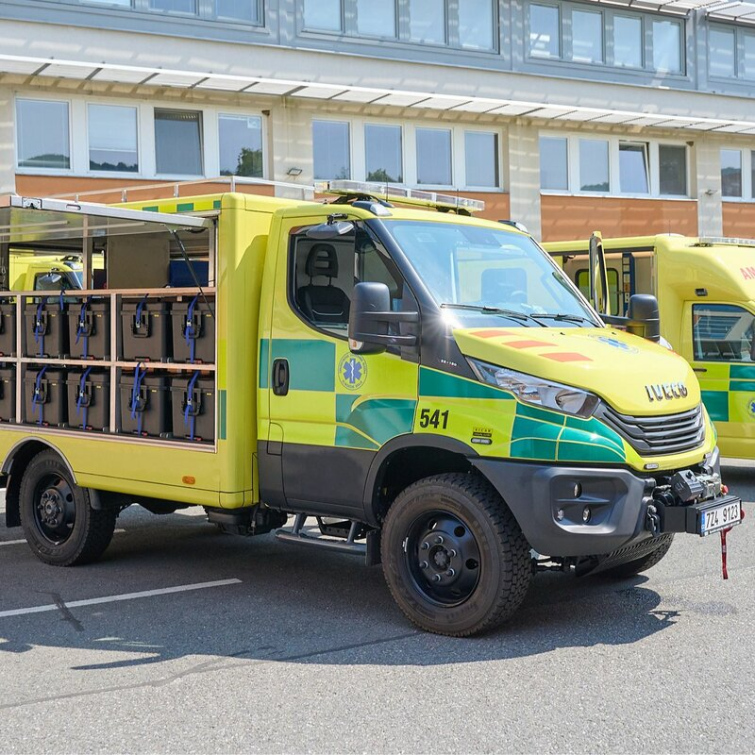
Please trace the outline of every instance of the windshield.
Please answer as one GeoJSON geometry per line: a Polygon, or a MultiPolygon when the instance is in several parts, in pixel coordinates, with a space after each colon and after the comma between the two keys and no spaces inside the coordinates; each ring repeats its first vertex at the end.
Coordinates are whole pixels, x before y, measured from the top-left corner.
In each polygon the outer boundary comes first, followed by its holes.
{"type": "Polygon", "coordinates": [[[426,221],[384,220],[384,226],[404,252],[440,308],[454,309],[461,319],[479,319],[481,315],[499,315],[511,320],[510,324],[568,327],[599,326],[599,322],[569,280],[530,237],[497,229],[461,224],[426,221]]]}

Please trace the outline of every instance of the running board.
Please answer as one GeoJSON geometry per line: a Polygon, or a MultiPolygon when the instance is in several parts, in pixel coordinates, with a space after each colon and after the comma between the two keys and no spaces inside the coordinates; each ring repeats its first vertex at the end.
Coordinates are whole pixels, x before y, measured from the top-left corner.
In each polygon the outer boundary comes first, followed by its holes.
{"type": "Polygon", "coordinates": [[[378,565],[380,561],[380,532],[376,530],[367,530],[364,543],[357,543],[356,539],[363,529],[364,525],[352,520],[346,540],[311,535],[302,531],[308,516],[300,513],[295,516],[294,524],[291,530],[281,529],[275,530],[275,538],[283,542],[328,549],[332,551],[354,555],[364,558],[366,566],[378,565]]]}

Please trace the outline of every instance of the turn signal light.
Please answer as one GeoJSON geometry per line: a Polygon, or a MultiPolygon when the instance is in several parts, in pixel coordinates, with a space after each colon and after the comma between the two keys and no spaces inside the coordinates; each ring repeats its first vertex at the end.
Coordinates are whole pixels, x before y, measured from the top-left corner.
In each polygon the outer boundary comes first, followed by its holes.
{"type": "Polygon", "coordinates": [[[194,485],[196,481],[194,476],[182,476],[182,482],[187,485],[194,485]]]}

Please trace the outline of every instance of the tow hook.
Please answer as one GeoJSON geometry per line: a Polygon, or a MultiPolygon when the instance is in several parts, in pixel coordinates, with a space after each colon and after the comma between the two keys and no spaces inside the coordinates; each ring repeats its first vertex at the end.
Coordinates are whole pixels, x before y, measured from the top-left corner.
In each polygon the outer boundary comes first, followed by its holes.
{"type": "Polygon", "coordinates": [[[649,529],[653,537],[656,538],[660,536],[661,532],[661,521],[657,509],[653,504],[649,504],[647,508],[647,529],[649,529]]]}

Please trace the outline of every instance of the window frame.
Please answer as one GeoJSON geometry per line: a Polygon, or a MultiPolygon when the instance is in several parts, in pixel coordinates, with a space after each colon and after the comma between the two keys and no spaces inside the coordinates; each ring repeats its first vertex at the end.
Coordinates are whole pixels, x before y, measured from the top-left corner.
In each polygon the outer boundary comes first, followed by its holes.
{"type": "Polygon", "coordinates": [[[313,117],[310,122],[310,126],[312,162],[312,174],[315,181],[346,180],[354,180],[355,172],[355,150],[354,127],[353,120],[349,118],[325,117],[313,117]],[[348,145],[347,145],[349,160],[349,177],[340,179],[333,176],[326,178],[315,177],[314,158],[314,126],[315,122],[345,124],[348,128],[348,145]]]}
{"type": "MultiPolygon", "coordinates": [[[[749,329],[755,328],[755,314],[741,304],[736,302],[693,302],[691,310],[691,323],[692,361],[696,363],[737,364],[755,364],[755,360],[735,359],[716,359],[709,356],[699,356],[697,351],[698,341],[696,330],[696,309],[710,309],[720,307],[724,311],[739,310],[753,318],[749,329]]],[[[750,354],[752,354],[754,337],[750,341],[750,354]]],[[[721,341],[713,341],[716,343],[722,343],[721,341]]],[[[729,342],[723,341],[724,344],[729,342]]]]}
{"type": "Polygon", "coordinates": [[[97,100],[95,101],[86,101],[86,128],[85,126],[86,140],[87,166],[89,174],[100,177],[132,178],[137,177],[142,175],[142,152],[141,123],[141,111],[138,104],[130,105],[120,104],[120,101],[105,102],[97,100]],[[134,110],[136,117],[136,147],[137,167],[137,171],[115,171],[99,170],[91,168],[91,139],[89,115],[92,106],[99,107],[103,106],[116,107],[134,110]]]}
{"type": "Polygon", "coordinates": [[[24,94],[14,96],[14,119],[13,123],[15,152],[14,157],[14,170],[17,174],[62,176],[74,174],[74,137],[73,104],[72,100],[68,98],[52,98],[44,96],[31,96],[24,94]],[[69,168],[51,168],[27,166],[21,166],[19,160],[19,140],[20,130],[18,126],[18,101],[46,102],[56,104],[65,104],[67,109],[68,129],[68,150],[69,168]]]}
{"type": "Polygon", "coordinates": [[[168,106],[154,106],[152,113],[152,127],[154,135],[154,140],[155,176],[159,178],[165,178],[178,175],[184,180],[191,178],[202,178],[207,175],[206,156],[206,139],[205,110],[200,107],[195,108],[168,106]],[[157,111],[197,113],[200,116],[198,120],[199,132],[199,152],[200,172],[196,174],[192,173],[184,173],[178,174],[167,172],[159,172],[157,165],[158,161],[157,154],[157,134],[156,125],[158,120],[156,117],[157,111]]]}
{"type": "MultiPolygon", "coordinates": [[[[751,203],[755,202],[755,144],[747,146],[725,146],[720,148],[719,154],[724,151],[739,152],[741,160],[741,196],[734,196],[724,195],[722,185],[721,190],[721,199],[722,203],[751,203]]],[[[719,172],[723,169],[721,165],[719,172]]]]}
{"type": "Polygon", "coordinates": [[[229,112],[227,109],[218,109],[215,115],[215,121],[217,133],[215,141],[218,147],[217,176],[223,176],[222,167],[220,160],[220,122],[223,117],[240,118],[257,118],[260,122],[260,143],[262,175],[252,177],[235,174],[230,174],[228,177],[264,179],[266,175],[267,156],[266,149],[265,126],[265,119],[262,114],[240,113],[229,112]]]}

